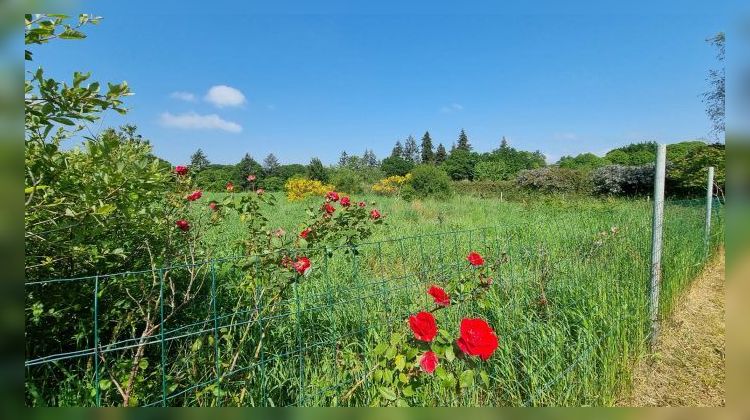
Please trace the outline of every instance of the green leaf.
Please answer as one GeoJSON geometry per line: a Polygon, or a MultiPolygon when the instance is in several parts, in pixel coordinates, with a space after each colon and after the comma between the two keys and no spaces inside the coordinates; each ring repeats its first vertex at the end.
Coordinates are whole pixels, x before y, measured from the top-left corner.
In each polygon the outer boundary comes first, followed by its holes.
{"type": "Polygon", "coordinates": [[[201,338],[197,338],[192,345],[191,348],[192,351],[195,352],[199,351],[201,348],[203,343],[201,338]]]}
{"type": "Polygon", "coordinates": [[[106,216],[110,214],[114,211],[116,210],[116,206],[112,204],[106,204],[97,208],[94,213],[98,215],[101,215],[106,216]]]}
{"type": "Polygon", "coordinates": [[[148,360],[144,358],[139,362],[139,366],[141,369],[145,369],[148,368],[149,364],[148,360]]]}
{"type": "Polygon", "coordinates": [[[404,388],[402,392],[405,397],[412,397],[415,393],[415,392],[412,386],[410,385],[404,388]]]}
{"type": "Polygon", "coordinates": [[[408,377],[405,373],[401,372],[400,374],[399,372],[399,380],[403,383],[407,383],[408,381],[408,377]]]}
{"type": "Polygon", "coordinates": [[[384,353],[388,347],[387,343],[381,342],[374,348],[373,352],[375,356],[378,356],[384,353]]]}
{"type": "Polygon", "coordinates": [[[409,407],[409,405],[407,401],[403,399],[398,399],[396,402],[396,406],[399,407],[409,407]]]}
{"type": "Polygon", "coordinates": [[[112,383],[109,379],[103,379],[99,381],[99,388],[104,391],[108,390],[111,387],[112,383]]]}
{"type": "Polygon", "coordinates": [[[389,359],[393,358],[396,355],[397,351],[396,347],[394,346],[390,346],[387,351],[385,355],[386,358],[389,359]]]}
{"type": "Polygon", "coordinates": [[[400,371],[405,367],[406,361],[405,356],[400,354],[396,356],[394,361],[396,369],[400,371]]]}
{"type": "Polygon", "coordinates": [[[452,346],[450,346],[446,348],[445,353],[446,360],[449,362],[452,362],[455,358],[455,354],[452,346]]]}
{"type": "Polygon", "coordinates": [[[378,388],[381,395],[381,396],[387,400],[392,401],[396,400],[397,396],[393,390],[389,388],[383,387],[382,386],[378,388]]]}
{"type": "Polygon", "coordinates": [[[474,382],[474,374],[473,370],[464,370],[466,371],[462,372],[459,379],[460,387],[465,388],[467,388],[473,386],[474,382]]]}
{"type": "Polygon", "coordinates": [[[489,385],[489,376],[486,371],[482,370],[481,372],[480,370],[480,377],[484,384],[487,386],[489,385]]]}
{"type": "Polygon", "coordinates": [[[62,39],[83,39],[87,37],[84,33],[71,28],[66,28],[64,31],[59,34],[59,38],[62,39]]]}

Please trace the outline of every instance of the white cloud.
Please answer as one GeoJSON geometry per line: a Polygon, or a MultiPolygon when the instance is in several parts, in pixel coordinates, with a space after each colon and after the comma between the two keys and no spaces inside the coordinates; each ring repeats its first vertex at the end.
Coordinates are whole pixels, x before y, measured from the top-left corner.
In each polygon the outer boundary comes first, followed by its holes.
{"type": "Polygon", "coordinates": [[[234,133],[238,133],[242,131],[242,126],[234,122],[224,120],[215,114],[202,115],[192,112],[176,115],[166,112],[161,114],[160,121],[163,126],[182,129],[218,129],[234,133]]]}
{"type": "Polygon", "coordinates": [[[216,86],[212,86],[208,91],[204,99],[218,107],[224,107],[239,106],[245,103],[246,100],[244,94],[239,90],[229,86],[223,85],[218,85],[216,86]]]}
{"type": "Polygon", "coordinates": [[[440,112],[445,113],[450,113],[462,111],[464,108],[461,104],[455,103],[453,103],[447,106],[443,106],[440,110],[440,112]]]}
{"type": "Polygon", "coordinates": [[[189,102],[194,102],[196,101],[196,97],[193,93],[181,91],[177,91],[170,94],[171,98],[189,102]]]}

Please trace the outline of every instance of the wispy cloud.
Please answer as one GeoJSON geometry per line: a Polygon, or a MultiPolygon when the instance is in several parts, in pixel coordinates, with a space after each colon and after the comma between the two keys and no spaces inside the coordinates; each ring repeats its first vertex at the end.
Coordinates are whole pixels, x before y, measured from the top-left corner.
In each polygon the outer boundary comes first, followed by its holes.
{"type": "Polygon", "coordinates": [[[455,103],[453,103],[447,106],[443,106],[440,110],[441,113],[450,113],[459,112],[463,110],[464,108],[461,104],[455,103]]]}
{"type": "Polygon", "coordinates": [[[193,93],[182,91],[175,91],[177,92],[172,92],[170,95],[171,98],[180,100],[188,102],[195,102],[197,98],[196,97],[193,93]]]}
{"type": "Polygon", "coordinates": [[[244,95],[240,90],[226,85],[217,85],[210,88],[204,98],[206,101],[211,103],[220,108],[225,107],[233,107],[242,105],[247,101],[244,95]]]}
{"type": "Polygon", "coordinates": [[[200,129],[211,130],[215,129],[222,130],[233,133],[238,133],[242,131],[242,126],[234,122],[225,120],[215,114],[201,115],[194,112],[190,112],[177,115],[166,112],[161,114],[160,121],[163,126],[181,129],[200,129]]]}

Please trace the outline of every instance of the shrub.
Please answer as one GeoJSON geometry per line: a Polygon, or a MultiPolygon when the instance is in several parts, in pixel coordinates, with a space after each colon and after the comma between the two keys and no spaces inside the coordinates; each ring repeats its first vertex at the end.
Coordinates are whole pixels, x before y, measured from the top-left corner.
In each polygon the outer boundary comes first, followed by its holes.
{"type": "Polygon", "coordinates": [[[466,181],[456,181],[451,184],[455,193],[475,196],[483,198],[497,198],[501,197],[508,198],[517,196],[520,191],[517,185],[514,181],[476,181],[472,182],[466,181]]]}
{"type": "Polygon", "coordinates": [[[258,182],[258,186],[268,191],[281,191],[284,187],[284,182],[281,178],[274,176],[266,178],[261,178],[258,182]]]}
{"type": "Polygon", "coordinates": [[[518,186],[525,189],[534,190],[545,193],[583,193],[589,191],[586,173],[582,171],[572,169],[556,167],[546,167],[542,168],[520,171],[516,179],[518,186]]]}
{"type": "Polygon", "coordinates": [[[473,180],[475,176],[475,166],[479,160],[479,156],[477,153],[466,151],[467,150],[455,149],[443,164],[443,166],[448,175],[454,180],[462,180],[464,179],[473,180]]]}
{"type": "Polygon", "coordinates": [[[654,174],[654,164],[649,165],[635,166],[611,165],[596,169],[591,174],[591,181],[593,184],[593,192],[597,194],[610,195],[622,195],[631,196],[648,194],[653,190],[654,174]]]}
{"type": "Polygon", "coordinates": [[[377,194],[382,195],[399,195],[404,184],[411,178],[411,174],[407,174],[404,176],[400,176],[396,175],[392,176],[382,179],[376,183],[372,187],[372,191],[377,194]]]}
{"type": "Polygon", "coordinates": [[[584,153],[576,156],[564,156],[559,160],[558,165],[562,168],[580,170],[585,172],[589,172],[595,169],[611,164],[607,159],[598,156],[592,153],[584,153]]]}
{"type": "Polygon", "coordinates": [[[310,196],[324,196],[327,192],[335,189],[334,185],[324,184],[318,180],[312,180],[304,178],[291,178],[285,183],[284,187],[287,199],[291,201],[301,200],[310,196]]]}
{"type": "Polygon", "coordinates": [[[419,165],[409,174],[411,175],[407,181],[409,192],[420,198],[430,197],[441,198],[449,198],[452,194],[451,181],[446,172],[439,168],[432,165],[419,165]]]}
{"type": "Polygon", "coordinates": [[[195,182],[198,187],[208,191],[224,191],[226,183],[230,181],[239,185],[241,179],[237,179],[237,172],[234,165],[228,165],[210,164],[202,169],[200,172],[195,175],[195,182]]]}
{"type": "Polygon", "coordinates": [[[405,176],[414,166],[412,162],[410,162],[399,156],[391,156],[383,160],[381,164],[381,169],[385,174],[387,176],[405,176]]]}
{"type": "Polygon", "coordinates": [[[715,169],[714,184],[723,191],[725,187],[726,175],[726,165],[725,146],[721,144],[706,145],[701,143],[687,151],[684,156],[678,157],[671,161],[667,173],[670,190],[684,196],[703,196],[706,192],[706,185],[708,167],[712,165],[715,169]]]}
{"type": "Polygon", "coordinates": [[[341,168],[334,171],[331,177],[332,183],[336,186],[339,191],[351,194],[361,193],[363,190],[362,183],[363,185],[363,178],[361,174],[353,169],[345,168],[341,168]]]}

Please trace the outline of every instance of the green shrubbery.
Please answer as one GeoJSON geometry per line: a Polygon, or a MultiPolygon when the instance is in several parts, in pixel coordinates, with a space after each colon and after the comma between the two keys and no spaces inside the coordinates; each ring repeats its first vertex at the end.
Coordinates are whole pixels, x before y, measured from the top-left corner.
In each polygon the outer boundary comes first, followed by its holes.
{"type": "Polygon", "coordinates": [[[402,191],[402,196],[408,199],[412,197],[424,198],[431,197],[441,199],[449,198],[452,194],[451,181],[446,172],[439,168],[432,165],[419,165],[411,171],[411,176],[406,185],[402,191]]]}
{"type": "Polygon", "coordinates": [[[355,194],[363,192],[363,186],[364,180],[362,174],[352,169],[346,168],[339,168],[331,171],[330,183],[335,186],[338,191],[344,192],[350,194],[355,194]]]}
{"type": "Polygon", "coordinates": [[[521,171],[516,178],[516,182],[520,188],[537,191],[543,193],[574,193],[585,194],[590,192],[590,187],[589,178],[585,172],[576,170],[551,166],[542,168],[521,171]]]}

